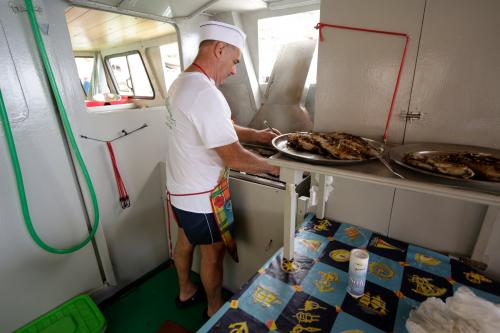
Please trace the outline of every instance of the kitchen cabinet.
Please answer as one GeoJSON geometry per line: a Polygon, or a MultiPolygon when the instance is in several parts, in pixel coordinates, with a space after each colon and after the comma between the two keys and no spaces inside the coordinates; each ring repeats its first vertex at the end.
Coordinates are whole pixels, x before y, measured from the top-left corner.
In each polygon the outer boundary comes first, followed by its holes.
{"type": "MultiPolygon", "coordinates": [[[[389,0],[365,1],[332,0],[321,3],[321,23],[407,33],[410,40],[388,134],[389,142],[398,144],[416,142],[440,142],[484,146],[498,149],[500,145],[500,98],[497,91],[500,86],[500,66],[498,60],[500,49],[498,41],[500,2],[491,0],[470,1],[462,0],[393,1],[389,0]]],[[[323,28],[324,42],[319,43],[318,76],[314,130],[343,131],[381,140],[383,134],[404,42],[403,38],[330,28],[323,28]]],[[[333,179],[335,188],[325,209],[326,216],[365,227],[397,239],[446,252],[463,255],[478,254],[474,246],[490,210],[482,203],[446,198],[396,187],[387,187],[371,183],[361,183],[353,179],[338,177],[333,179]]]]}
{"type": "MultiPolygon", "coordinates": [[[[325,41],[319,42],[318,71],[315,100],[314,131],[343,131],[381,140],[387,117],[405,42],[401,36],[395,36],[325,27],[322,31],[325,41]]],[[[388,137],[391,142],[402,143],[404,135],[405,119],[397,115],[406,112],[409,105],[413,74],[418,50],[418,45],[425,5],[425,1],[404,0],[362,1],[333,0],[321,2],[321,23],[405,33],[409,35],[410,39],[396,99],[388,137]]],[[[352,223],[384,234],[388,234],[395,192],[394,188],[371,184],[364,184],[348,179],[334,178],[334,190],[326,206],[326,215],[339,221],[352,223]]]]}
{"type": "MultiPolygon", "coordinates": [[[[234,233],[237,240],[239,257],[239,263],[235,263],[229,256],[225,256],[224,269],[224,287],[232,291],[236,291],[257,272],[260,267],[278,250],[283,246],[283,202],[285,194],[284,185],[279,182],[275,182],[277,186],[267,185],[238,178],[234,175],[230,180],[231,195],[236,224],[234,233]]],[[[301,180],[297,187],[298,196],[308,194],[309,188],[309,182],[307,178],[301,180]]]]}

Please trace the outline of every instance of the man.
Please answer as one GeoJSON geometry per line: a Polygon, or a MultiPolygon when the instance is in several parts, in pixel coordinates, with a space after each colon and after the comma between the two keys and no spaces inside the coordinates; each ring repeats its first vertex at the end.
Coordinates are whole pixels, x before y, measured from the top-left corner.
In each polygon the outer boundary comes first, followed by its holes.
{"type": "Polygon", "coordinates": [[[200,297],[200,290],[189,278],[192,262],[194,246],[200,245],[201,255],[201,279],[207,298],[208,308],[204,316],[212,316],[223,304],[221,289],[223,273],[222,266],[225,249],[212,210],[209,191],[217,185],[225,168],[229,168],[249,172],[263,172],[277,175],[280,169],[270,165],[263,159],[254,155],[241,146],[239,140],[258,143],[268,143],[277,135],[267,130],[255,130],[234,125],[231,120],[231,111],[223,95],[217,88],[228,77],[235,74],[245,40],[245,34],[237,27],[220,22],[208,21],[199,26],[201,41],[197,57],[191,66],[174,81],[169,91],[166,103],[167,111],[168,140],[167,163],[167,189],[170,195],[173,212],[177,218],[179,229],[174,255],[174,259],[179,279],[180,293],[176,301],[178,307],[188,306],[200,297]]]}

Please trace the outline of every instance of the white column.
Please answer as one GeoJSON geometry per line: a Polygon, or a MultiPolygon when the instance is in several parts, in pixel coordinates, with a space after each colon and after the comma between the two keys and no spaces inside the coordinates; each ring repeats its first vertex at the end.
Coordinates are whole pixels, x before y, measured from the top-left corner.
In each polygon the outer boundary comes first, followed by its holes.
{"type": "Polygon", "coordinates": [[[292,260],[294,252],[294,238],[296,222],[297,203],[296,184],[301,181],[303,172],[282,167],[280,170],[280,180],[285,181],[286,183],[286,187],[284,199],[284,237],[283,241],[284,245],[284,250],[283,255],[285,259],[292,260]]]}
{"type": "Polygon", "coordinates": [[[326,192],[326,175],[322,174],[318,174],[319,178],[318,189],[317,198],[318,200],[316,208],[316,217],[319,219],[323,219],[325,216],[325,208],[326,202],[325,198],[326,192]]]}

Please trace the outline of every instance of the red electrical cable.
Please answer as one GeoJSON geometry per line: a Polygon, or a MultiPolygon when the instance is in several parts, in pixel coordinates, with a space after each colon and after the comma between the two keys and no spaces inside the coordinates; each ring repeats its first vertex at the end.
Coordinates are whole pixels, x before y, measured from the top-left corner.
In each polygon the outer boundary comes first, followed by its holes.
{"type": "Polygon", "coordinates": [[[388,136],[388,131],[392,114],[393,108],[399,85],[401,75],[407,51],[407,47],[409,42],[409,35],[405,33],[387,31],[354,27],[321,23],[319,23],[314,27],[319,30],[319,35],[320,41],[324,41],[323,31],[321,30],[325,27],[328,27],[342,29],[374,33],[384,34],[391,35],[400,36],[405,38],[405,43],[400,65],[395,86],[392,98],[389,112],[387,118],[383,138],[385,144],[388,136]]]}
{"type": "Polygon", "coordinates": [[[130,200],[125,186],[120,173],[118,167],[112,145],[110,141],[107,141],[106,143],[112,164],[114,174],[116,183],[117,185],[119,196],[119,200],[122,208],[124,209],[130,207],[130,200]]]}

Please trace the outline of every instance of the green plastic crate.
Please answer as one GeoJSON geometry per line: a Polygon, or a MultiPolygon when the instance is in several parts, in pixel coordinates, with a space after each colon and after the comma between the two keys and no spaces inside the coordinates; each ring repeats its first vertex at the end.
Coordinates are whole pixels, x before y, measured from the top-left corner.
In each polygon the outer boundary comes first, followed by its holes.
{"type": "Polygon", "coordinates": [[[87,295],[82,295],[74,298],[56,308],[21,328],[15,331],[15,333],[97,333],[104,332],[106,326],[106,322],[104,317],[92,299],[87,295]]]}

